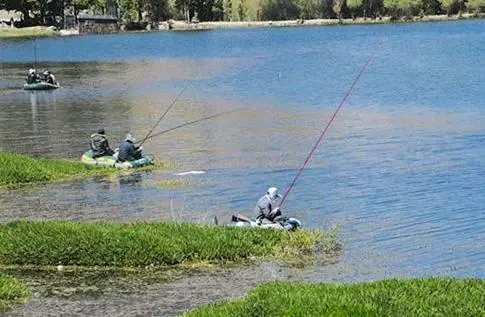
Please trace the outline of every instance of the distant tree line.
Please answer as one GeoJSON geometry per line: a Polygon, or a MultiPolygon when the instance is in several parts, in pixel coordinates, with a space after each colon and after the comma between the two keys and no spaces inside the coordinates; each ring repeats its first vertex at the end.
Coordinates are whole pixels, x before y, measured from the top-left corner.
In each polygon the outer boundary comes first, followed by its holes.
{"type": "Polygon", "coordinates": [[[443,14],[452,15],[464,12],[480,13],[485,11],[485,0],[0,0],[0,9],[14,10],[22,13],[25,25],[60,25],[59,19],[64,17],[64,10],[69,7],[74,7],[77,13],[84,9],[93,14],[105,14],[110,5],[115,7],[119,18],[124,22],[158,22],[170,19],[193,21],[195,17],[200,21],[256,21],[330,18],[334,19],[351,18],[377,18],[383,16],[389,16],[393,18],[411,17],[422,15],[438,15],[443,14]]]}

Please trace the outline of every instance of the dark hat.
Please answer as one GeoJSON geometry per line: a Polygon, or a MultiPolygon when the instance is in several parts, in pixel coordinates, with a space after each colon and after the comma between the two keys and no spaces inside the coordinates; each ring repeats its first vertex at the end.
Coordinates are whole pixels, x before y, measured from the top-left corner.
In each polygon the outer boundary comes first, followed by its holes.
{"type": "Polygon", "coordinates": [[[105,130],[104,127],[99,127],[96,132],[99,134],[105,134],[105,130]]]}

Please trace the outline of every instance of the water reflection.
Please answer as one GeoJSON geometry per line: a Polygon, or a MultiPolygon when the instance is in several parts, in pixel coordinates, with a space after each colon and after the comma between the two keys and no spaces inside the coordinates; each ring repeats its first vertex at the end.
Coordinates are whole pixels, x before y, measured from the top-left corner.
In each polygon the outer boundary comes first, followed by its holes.
{"type": "Polygon", "coordinates": [[[124,173],[118,176],[118,180],[120,187],[128,186],[129,187],[133,187],[137,186],[138,187],[142,186],[142,182],[143,178],[140,172],[133,171],[135,172],[125,173],[124,173]]]}

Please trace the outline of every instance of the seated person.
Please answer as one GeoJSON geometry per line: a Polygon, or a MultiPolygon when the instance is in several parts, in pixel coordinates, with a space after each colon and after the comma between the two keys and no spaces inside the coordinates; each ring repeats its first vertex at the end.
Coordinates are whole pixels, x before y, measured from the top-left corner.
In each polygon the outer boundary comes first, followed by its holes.
{"type": "Polygon", "coordinates": [[[114,152],[110,147],[107,139],[105,135],[105,131],[102,127],[97,130],[97,132],[91,135],[90,146],[91,149],[93,153],[93,158],[112,155],[114,154],[114,152]]]}
{"type": "Polygon", "coordinates": [[[281,197],[276,187],[271,187],[267,190],[266,194],[259,199],[255,208],[256,218],[258,220],[267,219],[273,222],[278,220],[278,219],[282,214],[280,208],[275,206],[277,200],[281,197]]]}
{"type": "Polygon", "coordinates": [[[124,141],[120,143],[119,148],[118,156],[118,160],[121,162],[138,160],[138,159],[142,158],[142,148],[140,147],[136,147],[134,144],[135,140],[130,132],[126,136],[124,141]]]}
{"type": "Polygon", "coordinates": [[[27,78],[27,83],[30,84],[36,83],[40,81],[39,77],[36,71],[36,70],[31,68],[29,71],[27,78]]]}
{"type": "Polygon", "coordinates": [[[50,84],[56,84],[55,77],[50,71],[47,70],[43,72],[44,80],[46,82],[50,84]]]}

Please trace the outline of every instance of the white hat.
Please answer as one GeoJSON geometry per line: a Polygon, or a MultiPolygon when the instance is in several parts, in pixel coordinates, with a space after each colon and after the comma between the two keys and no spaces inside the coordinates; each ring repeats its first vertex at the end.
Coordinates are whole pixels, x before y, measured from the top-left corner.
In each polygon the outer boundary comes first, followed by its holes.
{"type": "Polygon", "coordinates": [[[275,187],[270,187],[269,189],[268,187],[267,193],[270,198],[271,199],[273,200],[277,198],[281,197],[279,193],[278,194],[278,189],[275,187]]]}
{"type": "Polygon", "coordinates": [[[125,141],[135,142],[136,139],[133,137],[131,133],[128,133],[125,138],[125,141]]]}
{"type": "Polygon", "coordinates": [[[35,72],[35,69],[31,69],[33,68],[29,69],[29,74],[31,74],[35,72]]]}

